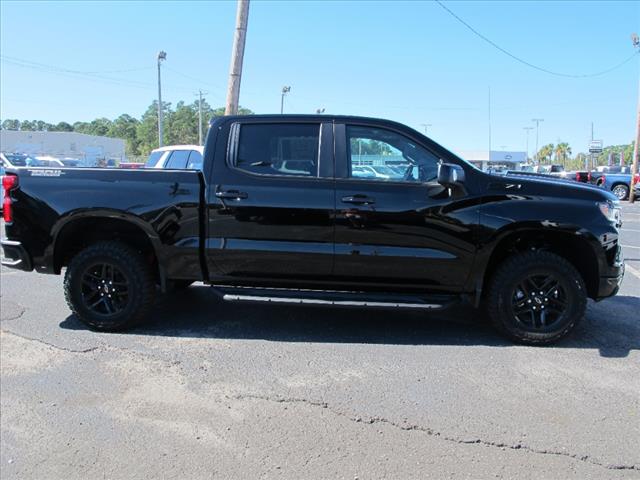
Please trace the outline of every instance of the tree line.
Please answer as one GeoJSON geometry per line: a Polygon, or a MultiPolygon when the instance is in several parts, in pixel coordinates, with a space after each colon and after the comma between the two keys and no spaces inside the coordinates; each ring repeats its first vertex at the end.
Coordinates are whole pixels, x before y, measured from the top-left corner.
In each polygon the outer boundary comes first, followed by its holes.
{"type": "MultiPolygon", "coordinates": [[[[578,152],[575,157],[572,157],[572,150],[570,146],[567,142],[560,142],[556,144],[547,144],[541,147],[536,157],[541,163],[551,164],[550,163],[563,165],[567,170],[580,170],[585,168],[585,160],[590,159],[590,153],[578,152]]],[[[603,148],[602,152],[596,156],[595,160],[597,165],[607,165],[611,154],[613,164],[617,165],[621,156],[623,157],[626,165],[631,164],[633,157],[635,141],[628,144],[616,145],[611,145],[603,148]]]]}
{"type": "MultiPolygon", "coordinates": [[[[127,114],[123,114],[112,120],[102,117],[89,122],[80,122],[70,123],[62,121],[56,124],[47,123],[41,120],[28,120],[6,119],[0,123],[2,129],[9,130],[65,132],[74,132],[125,139],[126,146],[126,155],[131,157],[148,155],[151,150],[158,147],[158,102],[154,101],[139,119],[127,114]]],[[[170,102],[162,102],[163,110],[163,141],[164,145],[183,144],[198,144],[198,114],[199,104],[197,100],[189,105],[180,100],[173,109],[170,102]]],[[[224,115],[224,107],[212,108],[203,98],[202,105],[202,120],[203,136],[206,136],[209,120],[214,117],[224,115]]],[[[251,110],[240,107],[238,113],[244,115],[253,114],[251,110]]]]}
{"type": "MultiPolygon", "coordinates": [[[[0,123],[1,128],[6,130],[76,132],[124,139],[126,143],[126,153],[128,157],[145,156],[153,149],[158,147],[158,132],[157,101],[153,101],[139,119],[125,113],[112,120],[102,117],[89,122],[68,123],[63,121],[56,124],[52,124],[39,120],[28,120],[6,119],[0,123]]],[[[173,109],[171,102],[163,102],[164,133],[163,144],[198,144],[198,101],[188,104],[180,100],[173,109]]],[[[581,152],[572,157],[572,150],[568,142],[559,142],[555,144],[548,144],[541,147],[536,158],[542,163],[555,163],[564,165],[566,169],[583,169],[589,154],[581,152]]],[[[606,146],[597,157],[597,164],[603,165],[608,163],[609,154],[613,154],[613,162],[617,164],[622,154],[627,165],[631,163],[633,154],[634,142],[627,144],[606,146]]],[[[206,135],[209,120],[214,117],[224,115],[224,107],[212,108],[203,98],[202,107],[203,135],[206,135]]],[[[383,154],[384,145],[379,142],[361,142],[352,144],[352,151],[368,154],[383,154]]],[[[240,107],[239,113],[244,115],[253,114],[251,110],[240,107]]]]}

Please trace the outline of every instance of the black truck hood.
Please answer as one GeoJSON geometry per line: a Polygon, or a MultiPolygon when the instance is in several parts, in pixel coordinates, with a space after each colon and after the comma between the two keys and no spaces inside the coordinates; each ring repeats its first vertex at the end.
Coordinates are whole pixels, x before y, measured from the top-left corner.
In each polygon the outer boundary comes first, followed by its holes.
{"type": "Polygon", "coordinates": [[[540,195],[545,196],[553,196],[591,201],[617,201],[617,198],[610,192],[591,184],[582,183],[571,180],[546,176],[536,176],[524,174],[513,173],[509,173],[505,175],[495,175],[487,174],[489,184],[487,188],[491,191],[496,191],[509,192],[515,194],[540,195]]]}

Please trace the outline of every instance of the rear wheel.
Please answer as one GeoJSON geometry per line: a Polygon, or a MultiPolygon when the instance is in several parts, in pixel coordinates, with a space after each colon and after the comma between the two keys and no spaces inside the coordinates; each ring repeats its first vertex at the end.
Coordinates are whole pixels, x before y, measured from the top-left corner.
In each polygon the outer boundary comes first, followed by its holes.
{"type": "Polygon", "coordinates": [[[487,308],[493,324],[502,332],[515,341],[527,344],[550,344],[564,337],[574,328],[584,315],[587,301],[586,290],[583,279],[577,270],[563,258],[547,251],[532,251],[512,256],[499,266],[490,283],[487,301],[487,308]]]}
{"type": "Polygon", "coordinates": [[[65,298],[70,308],[82,322],[93,329],[103,331],[115,331],[131,327],[142,321],[148,314],[153,304],[155,295],[155,283],[150,265],[144,261],[142,255],[126,245],[118,242],[101,242],[84,249],[73,258],[66,271],[64,283],[65,298]]]}
{"type": "Polygon", "coordinates": [[[620,200],[623,200],[627,198],[629,194],[629,187],[623,184],[618,184],[612,189],[612,193],[620,200]]]}

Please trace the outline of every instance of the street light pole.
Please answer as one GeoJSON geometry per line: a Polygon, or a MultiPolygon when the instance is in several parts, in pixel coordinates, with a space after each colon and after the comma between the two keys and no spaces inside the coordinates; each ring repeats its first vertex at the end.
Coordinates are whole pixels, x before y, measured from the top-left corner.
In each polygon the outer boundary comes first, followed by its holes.
{"type": "MultiPolygon", "coordinates": [[[[630,203],[635,203],[635,178],[638,171],[640,132],[640,79],[639,81],[639,88],[636,124],[636,134],[631,170],[631,174],[629,198],[630,203]]],[[[633,46],[640,51],[640,39],[636,33],[631,34],[633,46]]]]}
{"type": "Polygon", "coordinates": [[[281,95],[281,109],[280,113],[283,114],[284,105],[284,101],[285,95],[291,91],[291,87],[289,86],[285,86],[282,88],[281,95]]]}
{"type": "Polygon", "coordinates": [[[523,127],[523,128],[526,132],[526,156],[527,162],[529,159],[529,132],[534,128],[532,127],[523,127]]]}
{"type": "Polygon", "coordinates": [[[166,60],[166,52],[160,51],[157,55],[157,63],[158,85],[158,141],[159,147],[163,147],[163,111],[162,107],[161,86],[161,62],[166,60]]]}
{"type": "Polygon", "coordinates": [[[428,128],[432,126],[432,124],[427,124],[423,123],[420,125],[424,127],[425,136],[427,136],[428,128]]]}
{"type": "Polygon", "coordinates": [[[540,118],[535,118],[531,120],[536,123],[536,147],[535,156],[536,164],[539,164],[539,123],[544,121],[544,119],[540,118]]]}
{"type": "Polygon", "coordinates": [[[209,92],[204,92],[200,89],[197,94],[199,99],[198,102],[198,118],[199,126],[198,130],[199,140],[199,145],[202,146],[203,144],[203,133],[202,110],[202,98],[203,94],[207,94],[209,92]]]}

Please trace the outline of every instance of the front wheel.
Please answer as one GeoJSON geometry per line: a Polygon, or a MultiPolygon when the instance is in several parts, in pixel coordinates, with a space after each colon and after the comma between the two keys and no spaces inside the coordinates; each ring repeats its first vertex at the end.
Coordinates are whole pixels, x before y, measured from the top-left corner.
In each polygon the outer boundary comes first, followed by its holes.
{"type": "Polygon", "coordinates": [[[544,251],[533,251],[515,255],[507,259],[497,269],[490,283],[487,301],[487,310],[494,326],[513,340],[521,343],[535,345],[550,344],[566,336],[578,323],[584,315],[587,302],[586,289],[582,277],[572,264],[558,255],[544,251]]]}
{"type": "Polygon", "coordinates": [[[629,193],[629,187],[623,184],[618,184],[620,185],[617,185],[612,189],[612,193],[620,200],[624,200],[628,197],[629,193]]]}
{"type": "Polygon", "coordinates": [[[102,331],[116,331],[131,327],[144,320],[153,305],[155,294],[155,284],[151,267],[140,254],[128,246],[118,242],[100,242],[86,248],[77,254],[71,261],[65,274],[64,285],[65,298],[70,308],[80,320],[92,329],[102,331]]]}

